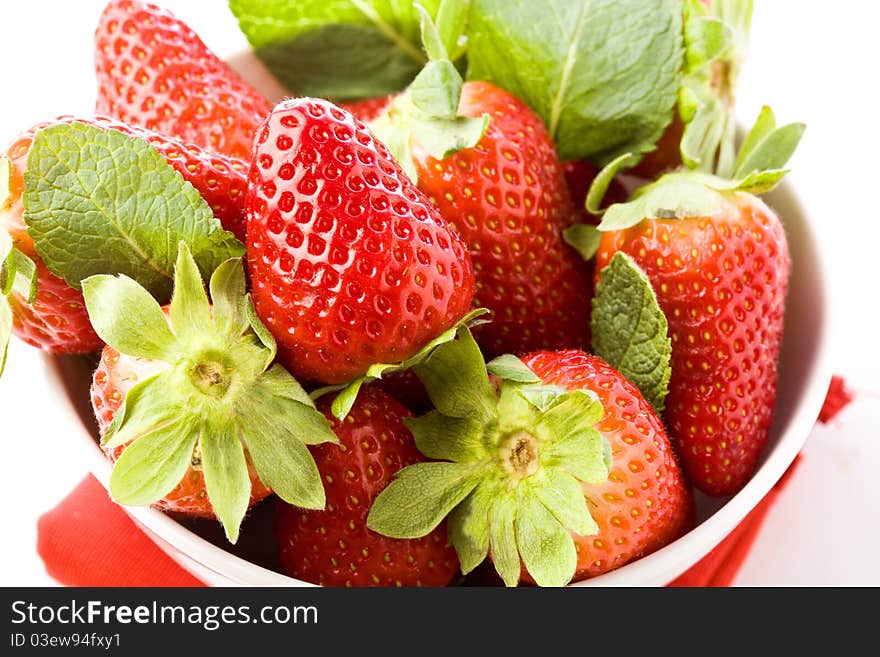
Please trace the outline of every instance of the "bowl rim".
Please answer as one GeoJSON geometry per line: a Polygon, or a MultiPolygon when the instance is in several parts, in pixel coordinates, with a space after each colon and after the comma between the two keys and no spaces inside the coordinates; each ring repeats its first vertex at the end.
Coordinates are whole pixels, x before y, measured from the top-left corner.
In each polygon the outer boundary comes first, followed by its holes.
{"type": "MultiPolygon", "coordinates": [[[[596,586],[659,586],[667,584],[692,566],[726,537],[775,485],[800,451],[817,418],[831,378],[830,349],[831,322],[827,270],[821,258],[816,257],[812,264],[818,269],[813,276],[821,287],[813,293],[821,302],[820,322],[816,326],[818,337],[808,384],[796,404],[795,410],[776,443],[747,484],[698,525],[681,537],[653,553],[597,577],[572,583],[573,587],[596,586]]],[[[231,553],[203,538],[160,511],[149,507],[121,507],[140,525],[157,544],[183,567],[211,585],[310,586],[314,585],[266,568],[231,553]]],[[[92,438],[72,404],[63,404],[63,410],[91,446],[90,470],[108,491],[112,465],[92,438]]],[[[813,248],[819,243],[816,226],[802,207],[793,182],[787,179],[777,191],[799,214],[798,236],[813,248]]],[[[43,375],[46,386],[59,396],[68,396],[55,359],[50,355],[42,353],[43,375]]]]}

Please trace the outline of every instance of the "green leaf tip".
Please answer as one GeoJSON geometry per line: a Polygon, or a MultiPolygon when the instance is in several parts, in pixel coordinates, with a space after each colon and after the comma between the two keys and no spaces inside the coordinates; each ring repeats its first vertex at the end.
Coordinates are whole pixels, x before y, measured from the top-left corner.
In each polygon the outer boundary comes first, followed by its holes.
{"type": "Polygon", "coordinates": [[[591,319],[592,345],[594,353],[606,361],[637,387],[658,413],[663,412],[671,371],[671,341],[668,335],[668,324],[648,278],[631,257],[621,252],[616,252],[606,267],[601,271],[594,298],[591,319]]]}
{"type": "Polygon", "coordinates": [[[415,368],[437,410],[406,422],[421,453],[433,461],[405,467],[375,500],[367,521],[373,530],[391,537],[412,538],[426,535],[448,517],[449,536],[466,574],[490,555],[496,569],[508,587],[519,583],[523,567],[540,586],[562,586],[573,578],[576,564],[573,534],[590,534],[598,531],[585,500],[582,485],[606,480],[610,470],[609,442],[593,427],[605,414],[595,393],[546,385],[515,356],[501,356],[486,365],[468,329],[461,328],[453,340],[438,346],[429,358],[415,368]],[[493,384],[489,377],[490,372],[499,379],[493,384]]]}
{"type": "Polygon", "coordinates": [[[259,479],[285,501],[304,508],[321,509],[325,503],[324,489],[316,465],[306,445],[338,441],[326,418],[319,412],[298,382],[281,365],[272,365],[275,343],[252,309],[247,295],[241,258],[223,261],[210,277],[210,302],[195,260],[186,242],[179,244],[174,275],[174,292],[166,314],[145,288],[126,276],[97,275],[82,281],[87,309],[97,332],[123,355],[147,360],[155,371],[130,389],[103,438],[105,450],[127,444],[111,476],[111,493],[120,504],[151,504],[171,492],[194,461],[198,461],[204,473],[208,498],[230,541],[235,542],[251,497],[250,461],[259,479]]]}
{"type": "Polygon", "coordinates": [[[202,274],[208,274],[227,258],[243,256],[245,248],[232,234],[224,230],[201,195],[145,140],[128,136],[118,131],[75,122],[47,127],[36,134],[28,155],[23,198],[24,216],[37,253],[45,262],[48,269],[79,290],[82,279],[101,274],[124,274],[137,282],[163,301],[170,297],[179,242],[187,242],[202,274]]]}

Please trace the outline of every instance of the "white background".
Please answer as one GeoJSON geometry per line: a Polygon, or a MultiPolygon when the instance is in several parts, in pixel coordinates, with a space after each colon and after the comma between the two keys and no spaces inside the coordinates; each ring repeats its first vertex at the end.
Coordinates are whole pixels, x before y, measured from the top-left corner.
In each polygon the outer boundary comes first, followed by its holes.
{"type": "MultiPolygon", "coordinates": [[[[834,324],[833,361],[836,372],[844,374],[861,396],[830,427],[817,427],[808,439],[801,468],[773,510],[736,582],[743,585],[880,585],[880,560],[875,557],[880,536],[880,496],[876,485],[880,451],[880,385],[877,381],[880,316],[876,261],[880,255],[880,178],[878,164],[880,112],[877,67],[880,62],[880,6],[869,0],[839,0],[833,3],[792,0],[756,0],[750,56],[741,82],[739,112],[742,122],[750,124],[763,103],[772,105],[780,122],[805,121],[809,127],[793,163],[795,183],[818,232],[831,277],[834,324]]],[[[45,395],[35,350],[13,341],[6,373],[0,381],[0,497],[3,507],[3,529],[0,544],[0,585],[52,585],[35,551],[36,518],[58,502],[87,472],[86,459],[45,395]]],[[[0,147],[34,123],[65,113],[88,115],[93,108],[92,34],[105,0],[0,0],[0,147]]],[[[246,45],[223,1],[158,0],[186,21],[222,56],[246,45]]]]}

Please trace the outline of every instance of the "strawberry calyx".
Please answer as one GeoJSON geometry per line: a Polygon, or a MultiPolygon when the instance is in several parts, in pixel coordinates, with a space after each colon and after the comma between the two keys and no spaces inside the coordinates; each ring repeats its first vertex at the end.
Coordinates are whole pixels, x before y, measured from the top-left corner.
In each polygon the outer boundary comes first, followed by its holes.
{"type": "Polygon", "coordinates": [[[681,160],[687,168],[708,172],[713,171],[726,178],[733,176],[735,153],[735,91],[740,69],[745,56],[752,17],[752,0],[714,0],[709,8],[698,0],[686,0],[684,4],[684,32],[685,56],[681,86],[679,91],[678,112],[684,126],[680,147],[681,160]]]}
{"type": "Polygon", "coordinates": [[[327,394],[338,392],[331,406],[331,412],[337,419],[342,420],[347,416],[356,401],[358,393],[364,384],[380,379],[385,375],[408,370],[425,361],[437,347],[454,339],[461,327],[473,328],[488,321],[484,316],[490,312],[485,307],[470,311],[451,327],[432,340],[407,359],[394,363],[376,363],[367,368],[365,374],[347,383],[321,387],[309,393],[312,399],[316,400],[327,394]]]}
{"type": "Polygon", "coordinates": [[[326,501],[319,473],[306,445],[338,441],[326,420],[297,381],[279,365],[272,365],[276,351],[275,341],[256,316],[246,290],[242,259],[229,259],[216,268],[210,280],[210,304],[198,268],[186,244],[180,242],[174,277],[174,292],[166,315],[148,291],[127,276],[96,275],[85,279],[82,285],[88,314],[99,337],[120,353],[163,363],[157,371],[131,388],[101,440],[105,450],[127,445],[115,465],[110,480],[110,493],[117,502],[128,505],[150,505],[165,496],[179,483],[190,466],[203,470],[208,498],[231,543],[236,542],[252,491],[247,462],[251,462],[261,481],[291,505],[322,510],[326,501]]]}
{"type": "Polygon", "coordinates": [[[793,154],[805,130],[804,123],[793,123],[778,127],[772,110],[765,105],[739,150],[731,177],[683,168],[664,175],[655,182],[639,188],[626,203],[616,203],[604,209],[600,208],[602,198],[615,175],[632,163],[632,154],[625,154],[610,162],[596,177],[587,196],[585,206],[590,213],[602,215],[602,220],[597,227],[581,226],[566,232],[565,238],[587,260],[594,255],[599,243],[598,235],[602,232],[628,228],[646,219],[681,219],[691,217],[712,216],[722,208],[730,195],[739,192],[757,195],[773,190],[788,172],[786,165],[793,154]]]}
{"type": "MultiPolygon", "coordinates": [[[[30,258],[15,247],[12,238],[7,231],[0,226],[0,376],[4,371],[13,322],[11,309],[6,297],[14,292],[25,299],[28,304],[33,304],[36,299],[37,288],[36,279],[36,266],[30,258]]],[[[9,189],[11,162],[4,156],[0,156],[0,216],[10,208],[11,196],[9,189]]]]}
{"type": "Polygon", "coordinates": [[[448,517],[448,532],[466,575],[490,555],[496,569],[507,586],[517,586],[524,568],[540,586],[561,586],[569,582],[575,573],[577,558],[572,534],[589,535],[599,531],[584,498],[582,484],[606,481],[611,465],[610,443],[593,427],[605,414],[595,394],[545,384],[518,358],[507,354],[486,364],[467,327],[459,329],[455,340],[443,344],[415,369],[437,410],[405,421],[420,451],[431,461],[405,467],[375,500],[366,522],[371,529],[392,538],[416,538],[426,535],[448,517]]]}
{"type": "Polygon", "coordinates": [[[460,28],[461,22],[452,18],[453,11],[445,9],[461,3],[454,0],[444,0],[438,12],[438,26],[434,23],[427,11],[418,4],[414,5],[421,15],[421,31],[423,44],[429,60],[407,89],[396,97],[380,115],[368,124],[374,135],[384,143],[414,184],[419,179],[412,152],[413,141],[433,157],[441,160],[463,149],[475,146],[483,136],[489,124],[489,115],[485,113],[479,118],[457,115],[463,82],[463,78],[450,57],[440,32],[448,33],[450,24],[460,28]]]}

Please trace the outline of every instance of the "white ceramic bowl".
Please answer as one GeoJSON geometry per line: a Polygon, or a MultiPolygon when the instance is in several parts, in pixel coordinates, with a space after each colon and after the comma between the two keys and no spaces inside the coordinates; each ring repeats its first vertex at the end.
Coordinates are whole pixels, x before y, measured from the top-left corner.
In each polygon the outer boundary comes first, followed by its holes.
{"type": "MultiPolygon", "coordinates": [[[[579,586],[662,586],[688,569],[715,546],[755,507],[797,456],[817,417],[831,377],[827,348],[830,319],[826,277],[815,230],[797,197],[790,180],[765,198],[784,221],[793,264],[785,319],[777,402],[770,438],[756,473],[741,491],[729,498],[713,499],[698,494],[698,524],[692,531],[657,552],[601,576],[575,584],[579,586]]],[[[245,522],[239,545],[227,545],[216,521],[177,519],[148,507],[125,507],[129,514],[163,550],[202,581],[212,585],[267,585],[310,586],[280,573],[274,552],[274,538],[271,530],[272,506],[271,500],[254,506],[245,522]]],[[[43,356],[45,381],[55,396],[66,401],[58,406],[92,458],[92,472],[106,488],[112,467],[97,445],[97,431],[89,403],[90,363],[84,358],[43,356]]],[[[241,53],[228,61],[269,98],[279,99],[284,92],[250,53],[241,53]]]]}

